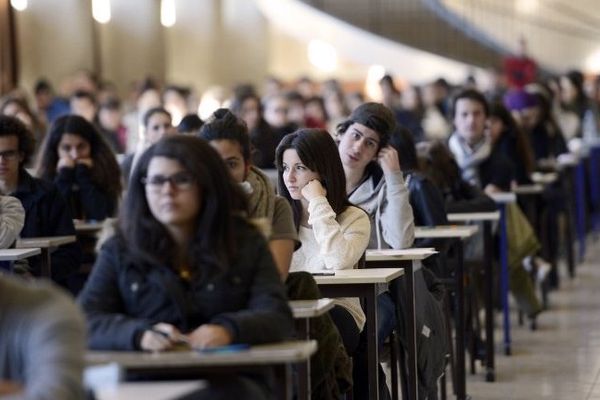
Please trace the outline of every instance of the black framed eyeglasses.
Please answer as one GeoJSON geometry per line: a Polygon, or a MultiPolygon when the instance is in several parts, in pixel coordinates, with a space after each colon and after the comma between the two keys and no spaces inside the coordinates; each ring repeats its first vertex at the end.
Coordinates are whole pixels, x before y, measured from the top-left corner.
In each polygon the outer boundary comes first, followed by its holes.
{"type": "Polygon", "coordinates": [[[163,188],[164,184],[168,182],[170,185],[178,190],[184,191],[192,188],[196,182],[194,178],[190,173],[186,172],[181,172],[168,176],[160,175],[160,174],[149,176],[143,177],[140,182],[145,186],[147,190],[159,191],[163,188]]]}

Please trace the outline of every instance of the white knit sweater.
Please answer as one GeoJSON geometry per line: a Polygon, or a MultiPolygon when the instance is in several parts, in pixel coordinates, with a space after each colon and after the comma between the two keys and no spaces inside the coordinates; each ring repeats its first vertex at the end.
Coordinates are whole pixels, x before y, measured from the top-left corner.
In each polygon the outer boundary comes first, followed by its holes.
{"type": "MultiPolygon", "coordinates": [[[[324,196],[320,196],[309,202],[308,210],[309,214],[308,222],[311,227],[300,227],[299,236],[302,245],[293,255],[291,266],[291,271],[302,271],[315,272],[325,269],[336,270],[356,268],[358,261],[368,246],[371,228],[369,219],[366,213],[359,208],[351,206],[337,216],[324,196]]],[[[341,298],[335,300],[335,303],[347,309],[354,318],[359,329],[362,330],[365,322],[365,317],[358,298],[341,298]]]]}

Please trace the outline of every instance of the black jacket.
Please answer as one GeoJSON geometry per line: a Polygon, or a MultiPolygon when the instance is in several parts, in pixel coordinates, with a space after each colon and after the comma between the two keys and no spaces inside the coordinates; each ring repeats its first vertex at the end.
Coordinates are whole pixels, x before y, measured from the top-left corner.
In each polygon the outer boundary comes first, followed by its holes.
{"type": "Polygon", "coordinates": [[[512,162],[497,148],[491,151],[491,153],[489,157],[479,165],[479,173],[481,185],[481,189],[485,188],[488,184],[492,184],[504,191],[511,191],[511,181],[516,180],[515,168],[512,162]]]}
{"type": "Polygon", "coordinates": [[[445,188],[442,192],[447,212],[450,213],[487,212],[492,212],[497,210],[497,206],[493,200],[478,188],[462,180],[457,181],[451,187],[445,188]]]}
{"type": "MultiPolygon", "coordinates": [[[[17,189],[13,195],[19,199],[23,205],[26,214],[25,223],[20,235],[22,238],[75,235],[72,215],[63,197],[54,184],[31,177],[26,171],[22,170],[19,174],[19,181],[17,189]]],[[[79,269],[82,255],[78,242],[65,245],[60,246],[51,254],[52,274],[52,279],[62,284],[68,276],[79,269]]],[[[33,275],[39,275],[41,259],[37,257],[28,259],[33,275]]]]}
{"type": "Polygon", "coordinates": [[[260,168],[275,168],[275,151],[278,144],[277,138],[270,125],[265,120],[261,118],[257,127],[250,131],[249,134],[252,147],[252,160],[254,165],[260,168]]]}
{"type": "Polygon", "coordinates": [[[532,182],[530,178],[525,164],[520,156],[517,144],[517,139],[512,133],[505,133],[500,138],[498,142],[494,146],[494,152],[497,151],[501,153],[510,160],[514,167],[515,177],[518,184],[523,185],[531,184],[532,182]]]}
{"type": "Polygon", "coordinates": [[[60,191],[71,207],[71,212],[75,219],[94,220],[100,221],[115,215],[118,201],[92,181],[90,168],[82,164],[78,164],[73,168],[61,168],[58,172],[55,179],[55,183],[60,191]]]}
{"type": "MultiPolygon", "coordinates": [[[[447,225],[448,223],[444,202],[442,195],[438,188],[428,179],[423,175],[417,172],[409,172],[405,174],[405,179],[409,192],[409,201],[413,210],[414,220],[415,226],[426,226],[447,225]]],[[[415,239],[414,246],[424,248],[433,247],[441,251],[448,242],[444,239],[431,239],[415,239]]],[[[430,257],[423,261],[423,265],[427,267],[436,274],[440,273],[442,267],[438,256],[430,257]]]]}
{"type": "Polygon", "coordinates": [[[201,277],[188,282],[182,280],[173,269],[166,265],[134,263],[123,238],[118,235],[109,240],[102,248],[90,277],[79,297],[79,302],[87,316],[90,349],[130,350],[138,349],[142,332],[159,322],[171,323],[184,333],[190,332],[202,324],[211,323],[223,325],[232,335],[234,343],[256,344],[279,341],[291,336],[293,329],[292,315],[287,303],[284,286],[281,282],[266,243],[257,231],[241,221],[237,227],[238,252],[235,261],[225,273],[213,267],[199,266],[208,269],[201,277]]]}
{"type": "Polygon", "coordinates": [[[530,133],[530,139],[536,161],[540,160],[540,159],[555,158],[564,153],[568,152],[567,144],[561,132],[559,131],[554,131],[554,134],[551,134],[551,128],[543,124],[538,124],[530,133]]]}

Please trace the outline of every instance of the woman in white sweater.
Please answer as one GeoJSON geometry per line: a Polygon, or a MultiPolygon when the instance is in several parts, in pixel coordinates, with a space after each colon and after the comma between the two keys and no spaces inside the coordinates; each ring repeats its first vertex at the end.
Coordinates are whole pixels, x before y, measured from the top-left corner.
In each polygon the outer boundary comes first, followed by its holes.
{"type": "MultiPolygon", "coordinates": [[[[325,270],[336,270],[356,268],[359,260],[368,246],[371,228],[369,218],[365,212],[349,203],[346,193],[345,175],[335,142],[326,131],[315,129],[302,129],[284,137],[277,149],[276,158],[278,177],[279,193],[290,201],[294,214],[294,220],[302,246],[293,254],[291,271],[319,272],[325,270]]],[[[357,298],[336,299],[336,305],[331,312],[331,316],[339,330],[348,353],[352,354],[356,348],[365,320],[365,315],[357,298]]]]}

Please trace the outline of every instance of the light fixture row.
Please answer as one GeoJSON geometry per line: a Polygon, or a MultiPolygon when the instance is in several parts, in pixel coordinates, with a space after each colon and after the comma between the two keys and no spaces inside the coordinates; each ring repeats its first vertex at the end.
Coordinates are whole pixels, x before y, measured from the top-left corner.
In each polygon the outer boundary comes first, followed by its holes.
{"type": "MultiPolygon", "coordinates": [[[[110,0],[92,0],[92,15],[95,21],[102,24],[110,22],[111,18],[111,5],[110,0]]],[[[176,22],[176,7],[175,0],[161,0],[160,17],[161,24],[165,27],[172,27],[176,22]]],[[[10,3],[13,8],[18,11],[23,11],[27,9],[28,4],[28,0],[10,0],[10,3]]]]}

